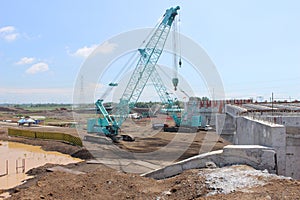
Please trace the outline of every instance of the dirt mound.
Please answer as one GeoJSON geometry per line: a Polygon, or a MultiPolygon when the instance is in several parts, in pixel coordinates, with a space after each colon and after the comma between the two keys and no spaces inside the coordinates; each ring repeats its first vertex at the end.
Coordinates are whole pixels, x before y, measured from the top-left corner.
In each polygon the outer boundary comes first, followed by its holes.
{"type": "Polygon", "coordinates": [[[84,148],[79,149],[77,152],[76,152],[70,155],[73,157],[82,159],[86,160],[88,159],[92,159],[93,157],[91,153],[86,149],[84,148]]]}
{"type": "Polygon", "coordinates": [[[195,176],[197,172],[195,171],[189,171],[180,176],[165,180],[157,181],[153,179],[145,178],[135,174],[125,174],[105,167],[101,167],[90,173],[79,175],[70,174],[59,172],[48,173],[43,177],[40,178],[34,185],[27,189],[17,189],[10,199],[167,199],[193,199],[202,194],[205,194],[204,180],[199,176],[195,176]]]}
{"type": "MultiPolygon", "coordinates": [[[[221,169],[215,169],[205,170],[196,169],[187,171],[177,176],[163,180],[156,180],[149,178],[142,177],[136,174],[124,173],[99,165],[91,165],[85,163],[71,166],[76,170],[86,171],[86,174],[75,175],[70,173],[60,172],[58,171],[45,173],[33,184],[29,188],[15,189],[10,199],[247,199],[298,199],[300,195],[300,182],[295,180],[285,178],[277,177],[273,175],[261,175],[263,173],[246,166],[239,169],[235,166],[225,168],[225,171],[237,171],[237,173],[230,173],[230,180],[238,179],[242,172],[246,172],[247,177],[251,176],[255,182],[260,182],[264,181],[264,184],[257,186],[248,185],[244,188],[230,191],[228,194],[218,194],[209,196],[213,189],[207,181],[207,177],[219,174],[221,169]],[[94,169],[85,170],[93,166],[94,169]]],[[[222,183],[222,177],[217,177],[222,183]]],[[[225,177],[228,181],[229,176],[225,177]]],[[[36,170],[40,172],[44,170],[36,170]]],[[[229,183],[224,181],[224,184],[229,183]]]]}
{"type": "Polygon", "coordinates": [[[0,112],[15,112],[24,111],[24,109],[20,108],[5,107],[1,106],[0,107],[0,112]]]}

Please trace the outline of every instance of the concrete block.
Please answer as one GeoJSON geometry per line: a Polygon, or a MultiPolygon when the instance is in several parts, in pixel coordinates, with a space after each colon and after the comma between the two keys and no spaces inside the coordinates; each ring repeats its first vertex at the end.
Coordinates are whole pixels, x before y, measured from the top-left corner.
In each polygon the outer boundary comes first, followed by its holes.
{"type": "Polygon", "coordinates": [[[221,156],[223,152],[223,150],[216,150],[218,151],[214,151],[198,155],[193,157],[179,162],[182,166],[183,170],[192,169],[201,168],[205,167],[205,163],[209,161],[213,161],[214,162],[217,158],[221,156]]]}
{"type": "Polygon", "coordinates": [[[185,161],[182,165],[182,169],[184,170],[193,169],[206,168],[206,163],[210,162],[214,162],[217,166],[218,164],[217,165],[218,161],[218,157],[221,155],[217,155],[215,156],[209,156],[197,159],[198,160],[193,160],[186,162],[185,161]],[[216,160],[216,164],[215,162],[216,160]]]}
{"type": "Polygon", "coordinates": [[[279,115],[281,116],[276,116],[266,115],[268,116],[263,116],[263,120],[264,119],[268,121],[273,121],[278,124],[283,124],[281,125],[287,126],[300,127],[300,117],[299,115],[293,116],[285,116],[279,115]]]}
{"type": "Polygon", "coordinates": [[[258,145],[228,145],[223,148],[224,154],[225,155],[240,157],[250,157],[254,159],[258,159],[262,156],[259,154],[262,154],[262,150],[269,149],[271,149],[270,148],[258,145]]]}
{"type": "Polygon", "coordinates": [[[226,159],[227,165],[238,164],[246,164],[251,166],[257,169],[263,170],[266,169],[271,173],[275,173],[276,172],[275,168],[276,166],[275,159],[275,155],[276,153],[274,149],[268,147],[256,145],[229,145],[224,147],[224,151],[223,156],[227,158],[226,159]]]}
{"type": "Polygon", "coordinates": [[[179,174],[184,170],[202,168],[206,167],[206,162],[214,162],[218,166],[222,167],[223,166],[237,164],[245,164],[261,170],[267,169],[271,173],[275,173],[275,152],[272,148],[255,145],[229,145],[225,147],[224,146],[224,150],[215,151],[199,155],[179,162],[157,170],[147,173],[142,176],[151,177],[157,179],[161,179],[173,176],[179,174]]]}
{"type": "Polygon", "coordinates": [[[300,179],[300,172],[299,168],[300,164],[300,146],[287,146],[286,149],[286,176],[288,176],[292,177],[296,179],[300,179]]]}
{"type": "Polygon", "coordinates": [[[267,169],[269,173],[275,173],[277,172],[276,155],[277,157],[275,150],[273,149],[271,150],[265,150],[261,151],[263,152],[261,156],[261,160],[260,164],[259,164],[257,169],[258,169],[262,170],[267,169]]]}
{"type": "Polygon", "coordinates": [[[158,180],[166,178],[165,174],[164,173],[164,168],[163,168],[156,170],[142,174],[140,175],[146,177],[150,177],[158,180]]]}
{"type": "Polygon", "coordinates": [[[229,114],[234,117],[235,116],[237,116],[241,114],[239,113],[245,112],[248,110],[244,108],[242,108],[238,106],[228,104],[226,105],[225,106],[225,111],[228,115],[229,114]]]}
{"type": "Polygon", "coordinates": [[[238,118],[237,119],[237,132],[235,136],[235,144],[239,144],[237,145],[244,144],[252,144],[268,146],[285,146],[285,127],[281,125],[276,125],[267,123],[260,121],[254,120],[250,118],[246,117],[240,117],[238,118]]]}
{"type": "MultiPolygon", "coordinates": [[[[300,127],[286,126],[286,132],[287,134],[296,135],[300,135],[300,127]]],[[[300,122],[300,119],[299,120],[300,122]]]]}
{"type": "Polygon", "coordinates": [[[282,127],[271,127],[270,137],[271,145],[269,146],[280,146],[282,147],[286,145],[286,130],[284,126],[280,126],[282,127]]]}
{"type": "Polygon", "coordinates": [[[207,160],[203,158],[199,158],[191,160],[190,160],[187,162],[183,162],[182,165],[183,170],[194,169],[201,168],[205,167],[205,163],[207,160]]]}
{"type": "Polygon", "coordinates": [[[232,143],[234,142],[234,135],[236,132],[236,118],[231,116],[232,115],[226,114],[217,114],[216,117],[216,130],[217,134],[221,135],[222,138],[232,143]]]}
{"type": "Polygon", "coordinates": [[[226,116],[226,114],[217,114],[216,117],[216,133],[220,135],[221,135],[222,132],[225,127],[224,127],[226,116]]]}
{"type": "Polygon", "coordinates": [[[164,175],[165,177],[169,177],[177,175],[183,172],[182,165],[180,164],[173,164],[175,165],[171,165],[164,168],[164,175]]]}
{"type": "MultiPolygon", "coordinates": [[[[299,123],[300,116],[261,116],[262,119],[268,119],[268,120],[276,118],[275,121],[279,123],[284,124],[285,126],[257,120],[247,117],[236,117],[236,133],[234,136],[234,144],[240,145],[243,144],[253,144],[266,146],[271,147],[275,150],[276,153],[278,174],[281,175],[290,176],[294,178],[299,178],[300,176],[300,135],[300,121],[299,123]]],[[[262,157],[261,163],[263,167],[267,163],[272,163],[273,157],[273,152],[265,151],[262,157]]]]}
{"type": "Polygon", "coordinates": [[[299,135],[293,134],[294,135],[290,134],[288,136],[287,134],[286,141],[286,146],[300,146],[300,133],[299,135]]]}
{"type": "Polygon", "coordinates": [[[278,173],[279,175],[283,175],[283,176],[285,175],[286,167],[287,167],[286,164],[286,147],[278,147],[274,146],[273,148],[275,149],[277,157],[277,165],[278,173]]]}

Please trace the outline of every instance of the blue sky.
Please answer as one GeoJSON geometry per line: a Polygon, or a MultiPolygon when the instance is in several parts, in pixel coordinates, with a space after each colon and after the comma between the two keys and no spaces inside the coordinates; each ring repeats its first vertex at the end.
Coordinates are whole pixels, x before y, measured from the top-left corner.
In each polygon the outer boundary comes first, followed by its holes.
{"type": "Polygon", "coordinates": [[[59,0],[45,1],[23,0],[9,0],[0,2],[0,103],[36,103],[47,102],[68,103],[72,101],[73,86],[79,70],[87,55],[98,45],[115,35],[137,28],[153,27],[167,8],[178,5],[181,7],[180,13],[181,21],[181,33],[191,38],[204,48],[215,64],[221,76],[225,90],[226,98],[256,98],[261,96],[268,101],[273,91],[275,99],[300,99],[300,2],[295,0],[280,1],[236,0],[223,1],[219,0],[206,1],[194,0],[174,1],[169,0],[161,1],[157,0],[149,1],[132,0],[128,1],[83,1],[59,0]]]}

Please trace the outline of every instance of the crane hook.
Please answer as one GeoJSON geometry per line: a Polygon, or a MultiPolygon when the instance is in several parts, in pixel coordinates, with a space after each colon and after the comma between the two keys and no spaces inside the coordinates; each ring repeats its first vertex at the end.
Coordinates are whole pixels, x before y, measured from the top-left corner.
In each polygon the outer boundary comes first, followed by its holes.
{"type": "Polygon", "coordinates": [[[181,69],[182,62],[180,57],[179,60],[179,66],[181,69]]]}
{"type": "Polygon", "coordinates": [[[177,90],[178,82],[179,82],[178,78],[173,78],[172,81],[174,88],[175,92],[177,90]]]}

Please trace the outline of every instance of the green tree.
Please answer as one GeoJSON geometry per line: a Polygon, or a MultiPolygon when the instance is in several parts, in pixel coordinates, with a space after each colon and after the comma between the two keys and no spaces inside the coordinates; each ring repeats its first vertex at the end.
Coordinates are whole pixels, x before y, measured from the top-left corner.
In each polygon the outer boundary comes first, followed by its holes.
{"type": "Polygon", "coordinates": [[[203,101],[207,101],[211,100],[207,97],[205,96],[200,99],[203,101]]]}

